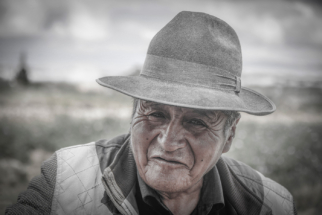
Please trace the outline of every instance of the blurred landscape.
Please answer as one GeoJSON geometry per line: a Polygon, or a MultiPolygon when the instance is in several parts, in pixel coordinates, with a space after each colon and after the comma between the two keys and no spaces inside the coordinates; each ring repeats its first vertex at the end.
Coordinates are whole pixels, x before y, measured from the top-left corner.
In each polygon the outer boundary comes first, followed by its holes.
{"type": "MultiPolygon", "coordinates": [[[[101,139],[109,139],[129,131],[129,127],[132,103],[132,98],[99,86],[90,89],[79,86],[63,83],[37,83],[25,86],[21,85],[2,85],[0,95],[0,169],[2,173],[0,177],[0,212],[4,212],[5,208],[16,201],[18,194],[26,189],[29,180],[40,173],[40,164],[56,150],[60,148],[77,144],[82,144],[101,139]]],[[[322,194],[322,89],[317,87],[296,87],[277,85],[273,87],[251,87],[273,99],[278,109],[273,115],[259,117],[243,114],[232,149],[225,155],[242,161],[282,184],[293,194],[300,214],[320,214],[322,194]]]]}

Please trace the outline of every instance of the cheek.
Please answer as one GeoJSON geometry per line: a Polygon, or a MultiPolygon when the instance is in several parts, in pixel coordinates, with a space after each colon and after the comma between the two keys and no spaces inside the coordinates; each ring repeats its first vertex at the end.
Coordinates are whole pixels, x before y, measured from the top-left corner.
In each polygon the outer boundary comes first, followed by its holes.
{"type": "Polygon", "coordinates": [[[216,164],[222,153],[223,147],[218,140],[210,139],[210,140],[206,138],[206,139],[203,138],[195,144],[191,146],[195,156],[195,162],[196,162],[192,171],[192,174],[202,176],[208,172],[216,164]]]}
{"type": "Polygon", "coordinates": [[[135,160],[139,171],[143,171],[147,164],[147,155],[150,144],[155,135],[153,131],[153,126],[151,126],[146,122],[141,122],[132,127],[131,132],[131,140],[132,148],[135,160]]]}

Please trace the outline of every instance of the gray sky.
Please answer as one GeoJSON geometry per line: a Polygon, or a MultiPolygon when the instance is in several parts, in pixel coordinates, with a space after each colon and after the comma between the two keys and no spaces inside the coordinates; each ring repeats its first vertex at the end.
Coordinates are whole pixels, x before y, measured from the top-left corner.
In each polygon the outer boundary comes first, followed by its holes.
{"type": "Polygon", "coordinates": [[[165,0],[154,1],[136,0],[119,1],[99,0],[0,0],[0,74],[6,78],[11,78],[17,68],[19,53],[24,50],[28,55],[27,63],[31,69],[31,78],[35,81],[45,80],[81,82],[93,82],[96,78],[107,75],[124,75],[143,64],[149,42],[155,34],[159,30],[179,12],[185,10],[205,12],[223,19],[235,29],[241,41],[244,62],[243,71],[243,76],[258,76],[266,74],[274,75],[285,74],[298,77],[315,76],[322,77],[322,7],[319,1],[254,0],[250,1],[187,1],[179,0],[175,1],[165,0]]]}

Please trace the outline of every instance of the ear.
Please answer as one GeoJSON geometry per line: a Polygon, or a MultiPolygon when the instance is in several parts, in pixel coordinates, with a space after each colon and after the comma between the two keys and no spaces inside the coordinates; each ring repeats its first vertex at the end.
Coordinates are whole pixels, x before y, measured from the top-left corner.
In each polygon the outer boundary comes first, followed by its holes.
{"type": "Polygon", "coordinates": [[[236,128],[239,121],[241,117],[241,115],[239,118],[235,120],[235,121],[229,129],[228,134],[227,133],[228,138],[227,139],[222,153],[225,153],[229,151],[233,141],[233,139],[235,136],[236,128]]]}

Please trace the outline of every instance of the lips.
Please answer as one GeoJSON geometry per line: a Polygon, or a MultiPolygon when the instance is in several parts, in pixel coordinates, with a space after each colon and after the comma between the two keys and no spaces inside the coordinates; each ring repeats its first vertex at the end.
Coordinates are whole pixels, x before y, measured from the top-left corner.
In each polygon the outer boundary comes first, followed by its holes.
{"type": "Polygon", "coordinates": [[[184,164],[182,163],[177,161],[171,160],[166,160],[160,157],[156,157],[153,159],[156,159],[167,162],[175,164],[184,164]]]}
{"type": "Polygon", "coordinates": [[[157,162],[169,165],[179,165],[187,167],[187,165],[181,161],[179,159],[163,155],[162,156],[158,155],[159,156],[153,156],[152,159],[157,161],[157,162]]]}

